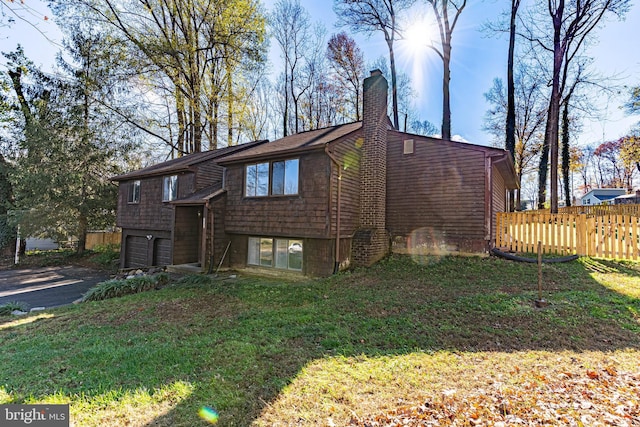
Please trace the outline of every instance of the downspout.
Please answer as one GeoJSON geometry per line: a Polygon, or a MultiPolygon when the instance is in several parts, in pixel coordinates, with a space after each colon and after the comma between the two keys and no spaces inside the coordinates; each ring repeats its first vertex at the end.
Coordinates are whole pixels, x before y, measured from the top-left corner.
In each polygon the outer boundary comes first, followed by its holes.
{"type": "Polygon", "coordinates": [[[340,260],[340,241],[341,219],[341,191],[342,171],[342,167],[338,160],[329,150],[328,145],[325,145],[325,152],[330,159],[336,166],[338,171],[337,194],[337,206],[336,229],[335,256],[334,274],[339,272],[340,260]]]}

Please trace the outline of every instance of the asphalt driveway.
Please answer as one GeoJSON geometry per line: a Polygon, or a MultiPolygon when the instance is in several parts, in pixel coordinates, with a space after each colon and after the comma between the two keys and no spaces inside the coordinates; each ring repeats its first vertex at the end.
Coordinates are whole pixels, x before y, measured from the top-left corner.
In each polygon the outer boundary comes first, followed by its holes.
{"type": "Polygon", "coordinates": [[[0,271],[0,305],[10,302],[25,302],[29,308],[38,307],[50,308],[69,304],[78,299],[90,288],[98,283],[109,279],[109,275],[88,268],[73,266],[63,266],[59,267],[46,267],[0,271]]]}

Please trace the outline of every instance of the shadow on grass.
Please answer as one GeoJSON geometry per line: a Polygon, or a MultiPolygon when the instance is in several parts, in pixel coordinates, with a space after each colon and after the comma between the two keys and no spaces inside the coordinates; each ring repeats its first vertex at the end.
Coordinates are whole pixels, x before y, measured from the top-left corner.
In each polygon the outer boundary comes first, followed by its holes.
{"type": "Polygon", "coordinates": [[[8,351],[2,358],[3,381],[19,402],[32,394],[36,399],[54,394],[91,396],[157,389],[176,382],[190,384],[191,393],[146,426],[185,426],[208,425],[197,417],[198,409],[206,404],[220,411],[220,425],[250,425],[310,361],[329,357],[366,355],[372,357],[444,350],[472,352],[489,351],[512,352],[524,350],[579,351],[640,348],[640,299],[609,288],[619,275],[635,280],[635,292],[640,291],[640,272],[637,265],[613,262],[587,261],[543,266],[543,296],[551,305],[539,310],[533,305],[537,297],[537,266],[489,258],[426,258],[392,257],[367,270],[344,273],[330,278],[289,284],[270,279],[245,277],[238,280],[221,280],[93,304],[90,318],[80,309],[69,309],[54,317],[28,325],[3,329],[0,323],[0,335],[8,351]],[[39,341],[46,349],[36,352],[28,350],[39,341]],[[20,364],[4,364],[15,357],[21,360],[20,364]]]}

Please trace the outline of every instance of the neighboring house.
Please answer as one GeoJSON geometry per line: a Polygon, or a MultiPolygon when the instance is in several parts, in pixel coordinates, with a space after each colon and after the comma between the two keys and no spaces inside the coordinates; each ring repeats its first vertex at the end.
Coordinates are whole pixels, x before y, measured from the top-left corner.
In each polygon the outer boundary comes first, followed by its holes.
{"type": "Polygon", "coordinates": [[[214,161],[219,157],[260,144],[267,141],[257,141],[250,143],[218,150],[192,154],[135,171],[117,176],[111,179],[119,183],[117,226],[122,228],[121,258],[120,263],[121,268],[134,268],[192,263],[204,265],[205,251],[202,247],[202,218],[207,215],[206,202],[208,197],[222,189],[223,169],[214,161]]]}
{"type": "Polygon", "coordinates": [[[587,193],[581,198],[581,205],[585,206],[607,204],[613,204],[613,199],[626,193],[626,190],[621,188],[597,188],[591,190],[587,193]]]}
{"type": "MultiPolygon", "coordinates": [[[[179,193],[176,201],[166,204],[165,225],[174,232],[164,234],[167,247],[173,247],[173,253],[161,259],[146,258],[147,265],[186,262],[182,254],[190,245],[194,260],[196,249],[203,266],[207,263],[238,268],[252,267],[291,270],[314,276],[325,276],[349,265],[370,265],[388,254],[390,250],[413,253],[442,252],[487,252],[494,238],[496,213],[507,209],[507,190],[517,187],[512,160],[505,150],[402,133],[393,129],[387,116],[387,82],[377,70],[365,80],[363,121],[295,134],[269,143],[254,143],[242,150],[186,156],[213,156],[199,163],[209,162],[224,170],[224,186],[215,186],[191,195],[179,193]],[[190,216],[178,212],[190,206],[198,206],[190,216]],[[181,229],[191,229],[190,237],[184,240],[181,229]],[[199,211],[208,220],[204,223],[195,216],[199,211]]],[[[121,177],[120,208],[129,207],[123,187],[138,171],[121,177]]],[[[127,230],[138,230],[136,237],[145,237],[144,231],[136,224],[147,220],[128,216],[127,230]]],[[[129,248],[125,246],[124,225],[123,230],[123,267],[127,266],[129,248]]],[[[168,174],[155,172],[158,179],[168,174]]],[[[145,190],[140,188],[141,199],[145,197],[145,190]]]]}
{"type": "Polygon", "coordinates": [[[640,204],[640,190],[636,190],[634,193],[618,196],[614,198],[614,203],[615,205],[626,204],[640,204]]]}

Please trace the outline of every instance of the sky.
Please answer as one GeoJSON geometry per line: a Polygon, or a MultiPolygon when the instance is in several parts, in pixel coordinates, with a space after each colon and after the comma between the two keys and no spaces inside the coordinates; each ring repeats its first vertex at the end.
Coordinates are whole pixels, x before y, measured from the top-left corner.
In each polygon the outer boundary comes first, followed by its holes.
{"type": "MultiPolygon", "coordinates": [[[[471,143],[490,145],[491,136],[482,130],[484,115],[490,107],[483,96],[492,86],[495,77],[506,79],[507,36],[489,37],[481,31],[482,24],[498,19],[510,2],[503,0],[469,0],[453,36],[451,76],[452,133],[471,143]]],[[[589,55],[595,58],[594,69],[602,75],[609,76],[619,85],[640,86],[640,51],[637,47],[637,29],[640,25],[640,6],[633,5],[624,21],[610,20],[598,33],[599,43],[589,50],[589,55]]],[[[56,53],[60,50],[61,36],[55,25],[55,18],[40,0],[24,0],[27,16],[31,24],[18,20],[10,27],[0,27],[0,52],[13,51],[19,42],[24,48],[27,57],[46,70],[52,68],[56,53]]],[[[397,64],[398,70],[410,74],[417,96],[414,103],[421,119],[428,120],[440,128],[442,105],[441,87],[442,67],[439,59],[425,47],[399,45],[397,64]]],[[[599,93],[591,94],[599,105],[606,109],[607,118],[584,123],[579,145],[596,144],[624,136],[633,124],[640,121],[640,116],[632,117],[625,115],[620,107],[626,99],[628,91],[624,91],[617,100],[598,99],[599,93]]],[[[328,35],[344,30],[354,37],[365,54],[365,62],[371,63],[388,53],[382,34],[376,32],[368,38],[335,26],[336,17],[331,6],[332,0],[300,0],[314,21],[320,21],[325,25],[328,35]]],[[[274,74],[280,71],[275,43],[272,43],[271,68],[274,74]]],[[[412,10],[411,17],[416,20],[428,14],[427,6],[421,5],[412,10]]],[[[266,9],[270,10],[276,0],[263,0],[266,9]]],[[[432,28],[432,25],[422,24],[421,28],[432,28]]],[[[1,64],[0,69],[7,69],[1,64]]]]}

